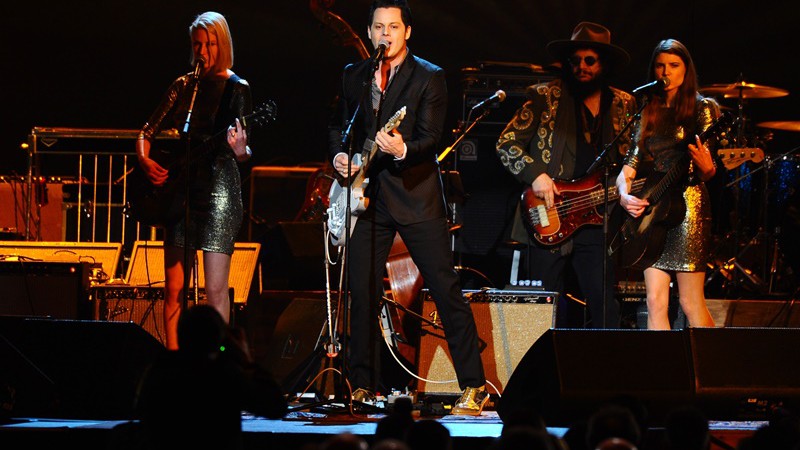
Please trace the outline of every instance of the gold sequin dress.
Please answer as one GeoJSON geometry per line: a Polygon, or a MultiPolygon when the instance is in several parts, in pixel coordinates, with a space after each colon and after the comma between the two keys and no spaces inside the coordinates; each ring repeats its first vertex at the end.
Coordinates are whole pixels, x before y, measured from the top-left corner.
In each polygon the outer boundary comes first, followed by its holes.
{"type": "MultiPolygon", "coordinates": [[[[695,272],[704,271],[711,247],[711,221],[712,217],[709,194],[704,183],[693,175],[693,169],[690,164],[689,172],[683,180],[677,180],[675,185],[683,187],[683,197],[686,206],[685,215],[681,223],[669,229],[666,234],[664,249],[661,255],[652,267],[667,271],[695,272]]],[[[686,144],[687,133],[700,133],[710,127],[719,115],[719,109],[713,101],[703,98],[698,104],[696,116],[696,128],[694,132],[676,124],[674,110],[668,109],[663,112],[663,121],[658,124],[654,134],[645,140],[644,149],[634,146],[627,154],[625,164],[637,170],[637,178],[643,178],[648,172],[639,168],[652,167],[651,171],[665,172],[688,151],[686,144]]],[[[713,154],[713,139],[706,142],[713,154]]]]}
{"type": "MultiPolygon", "coordinates": [[[[240,174],[234,154],[225,141],[225,130],[238,118],[244,117],[252,111],[251,89],[245,80],[234,75],[226,80],[201,80],[196,99],[192,111],[190,131],[191,156],[188,173],[190,178],[190,195],[189,247],[206,251],[232,255],[235,241],[242,223],[243,211],[240,174]]],[[[173,128],[182,131],[188,110],[193,88],[189,75],[185,75],[175,80],[167,91],[158,107],[142,129],[142,135],[154,145],[154,139],[159,131],[173,128]]],[[[184,248],[186,230],[184,219],[166,228],[165,244],[184,248]]],[[[180,145],[186,147],[186,141],[182,139],[180,145]]]]}

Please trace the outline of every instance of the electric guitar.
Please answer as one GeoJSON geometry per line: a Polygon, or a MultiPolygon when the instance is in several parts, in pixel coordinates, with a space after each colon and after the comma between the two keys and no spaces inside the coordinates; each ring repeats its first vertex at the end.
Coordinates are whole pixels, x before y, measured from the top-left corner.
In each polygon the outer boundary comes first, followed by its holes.
{"type": "MultiPolygon", "coordinates": [[[[163,228],[175,224],[185,215],[185,185],[188,166],[200,157],[205,155],[213,149],[227,146],[213,144],[225,139],[226,129],[220,131],[191,150],[191,161],[187,161],[186,152],[162,147],[152,147],[149,156],[169,172],[167,182],[160,186],[154,186],[139,165],[135,165],[127,174],[127,186],[128,204],[126,210],[133,219],[146,226],[163,228]]],[[[240,119],[242,126],[251,129],[274,120],[276,113],[276,107],[273,101],[267,101],[248,115],[240,119]]]]}
{"type": "MultiPolygon", "coordinates": [[[[553,207],[546,208],[544,200],[537,197],[530,186],[526,187],[521,196],[522,217],[531,237],[543,245],[556,245],[560,244],[580,228],[587,225],[603,225],[603,214],[597,209],[605,202],[605,193],[601,178],[603,173],[598,171],[575,180],[554,182],[561,194],[555,197],[553,207]]],[[[608,198],[609,202],[620,198],[616,185],[608,188],[608,198]]],[[[638,192],[644,185],[645,179],[633,181],[631,193],[638,192]]]]}
{"type": "MultiPolygon", "coordinates": [[[[349,214],[351,218],[350,233],[352,233],[357,217],[367,208],[369,200],[364,194],[370,180],[366,176],[367,170],[378,149],[377,143],[372,142],[371,148],[362,155],[359,169],[352,177],[343,178],[341,183],[338,178],[333,181],[329,194],[330,205],[327,211],[328,216],[327,224],[332,243],[337,246],[343,246],[346,240],[344,236],[348,214],[347,210],[348,192],[347,186],[349,179],[350,193],[350,206],[351,210],[349,214]]],[[[404,106],[393,115],[382,128],[381,130],[388,133],[395,129],[399,126],[406,114],[406,107],[404,106]]]]}
{"type": "MultiPolygon", "coordinates": [[[[622,266],[643,269],[652,265],[660,256],[663,251],[667,229],[680,223],[685,215],[686,206],[678,183],[688,171],[690,155],[687,150],[666,172],[656,172],[647,177],[641,198],[648,200],[650,204],[639,217],[626,216],[625,221],[609,246],[609,254],[613,254],[622,249],[619,259],[622,266]]],[[[724,132],[729,128],[731,121],[729,113],[723,113],[709,128],[699,135],[701,141],[705,141],[724,132]]]]}

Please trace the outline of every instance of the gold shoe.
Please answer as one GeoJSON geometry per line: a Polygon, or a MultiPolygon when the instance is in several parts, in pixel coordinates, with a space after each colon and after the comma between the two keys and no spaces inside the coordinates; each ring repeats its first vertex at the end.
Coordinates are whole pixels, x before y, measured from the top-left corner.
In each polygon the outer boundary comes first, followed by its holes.
{"type": "Polygon", "coordinates": [[[489,395],[484,386],[477,388],[473,388],[469,387],[465,389],[461,397],[454,405],[450,414],[457,415],[472,415],[476,416],[481,414],[483,408],[489,399],[489,395]]]}
{"type": "Polygon", "coordinates": [[[352,401],[364,402],[375,401],[375,395],[371,392],[367,390],[362,388],[358,388],[353,392],[352,397],[352,401]]]}

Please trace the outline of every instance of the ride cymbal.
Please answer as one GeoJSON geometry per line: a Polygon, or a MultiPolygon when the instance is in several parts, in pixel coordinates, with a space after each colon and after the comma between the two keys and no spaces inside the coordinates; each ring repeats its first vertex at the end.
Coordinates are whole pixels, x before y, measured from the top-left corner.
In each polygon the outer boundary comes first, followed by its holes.
{"type": "Polygon", "coordinates": [[[800,121],[770,121],[766,122],[761,122],[757,124],[758,127],[779,130],[789,131],[800,132],[800,121]]]}
{"type": "Polygon", "coordinates": [[[730,84],[714,84],[699,88],[700,93],[704,95],[720,95],[726,98],[773,98],[786,96],[790,93],[786,90],[774,87],[759,85],[752,83],[739,82],[730,84]]]}

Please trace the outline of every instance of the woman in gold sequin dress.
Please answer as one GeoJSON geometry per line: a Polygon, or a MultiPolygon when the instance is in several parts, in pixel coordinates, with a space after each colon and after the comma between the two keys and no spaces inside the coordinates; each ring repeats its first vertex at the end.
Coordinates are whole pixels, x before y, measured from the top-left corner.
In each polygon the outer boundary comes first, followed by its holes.
{"type": "MultiPolygon", "coordinates": [[[[184,268],[193,266],[193,260],[184,261],[186,241],[189,248],[203,250],[204,279],[207,301],[217,309],[226,321],[230,322],[230,305],[228,281],[235,239],[242,221],[243,213],[240,177],[237,164],[251,158],[247,134],[239,119],[253,111],[249,84],[233,72],[233,49],[230,31],[225,17],[215,12],[205,12],[197,17],[190,26],[189,31],[192,48],[192,64],[196,71],[177,78],[168,89],[161,102],[142,129],[137,142],[137,154],[140,165],[152,184],[159,186],[176,180],[169,172],[185,169],[190,181],[190,213],[187,239],[185,214],[177,214],[180,219],[166,226],[164,254],[165,282],[164,323],[167,349],[177,349],[177,324],[183,296],[184,268]],[[185,122],[191,108],[191,118],[188,129],[189,145],[192,149],[190,165],[166,168],[151,158],[151,145],[160,131],[173,128],[185,132],[185,122]],[[192,99],[196,82],[198,86],[193,106],[192,99]]],[[[185,192],[185,187],[179,187],[178,192],[185,192]]],[[[186,145],[184,132],[182,142],[186,145]]]]}
{"type": "Polygon", "coordinates": [[[719,106],[711,99],[704,98],[697,93],[697,77],[694,64],[686,47],[678,41],[669,39],[660,42],[654,50],[649,67],[649,80],[669,79],[667,86],[661,90],[653,90],[635,132],[636,145],[629,150],[617,182],[622,207],[633,217],[639,217],[649,205],[648,201],[629,194],[632,181],[640,170],[644,175],[650,167],[653,172],[666,172],[675,163],[689,164],[687,176],[672,183],[673,188],[682,189],[686,207],[683,221],[667,230],[663,251],[654,264],[644,270],[648,313],[647,329],[670,329],[668,310],[671,274],[674,273],[678,283],[680,305],[692,327],[709,327],[715,325],[706,305],[704,293],[705,270],[710,251],[711,212],[708,193],[704,183],[716,174],[716,166],[708,145],[697,136],[710,127],[719,114],[719,106]],[[682,158],[688,152],[691,159],[682,158]]]}

